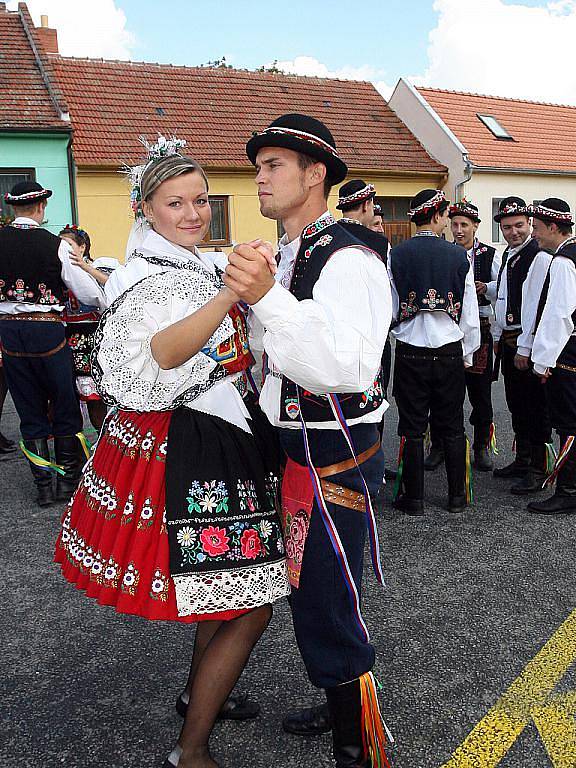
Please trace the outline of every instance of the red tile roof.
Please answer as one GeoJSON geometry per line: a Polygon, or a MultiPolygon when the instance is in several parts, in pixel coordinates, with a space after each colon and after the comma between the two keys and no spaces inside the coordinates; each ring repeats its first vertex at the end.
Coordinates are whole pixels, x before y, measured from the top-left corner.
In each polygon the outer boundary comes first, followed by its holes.
{"type": "Polygon", "coordinates": [[[51,56],[51,61],[70,108],[74,132],[74,152],[77,164],[85,166],[113,166],[136,162],[142,158],[142,148],[137,137],[155,138],[157,132],[172,134],[187,140],[187,151],[206,167],[246,167],[245,143],[254,130],[261,130],[280,114],[297,111],[311,114],[326,122],[334,134],[340,153],[351,168],[441,174],[446,169],[430,157],[370,83],[324,79],[224,69],[178,67],[148,63],[79,59],[51,56]]]}
{"type": "MultiPolygon", "coordinates": [[[[0,7],[0,38],[1,42],[0,65],[0,80],[2,95],[0,99],[0,130],[61,129],[70,130],[70,124],[60,118],[60,111],[66,111],[66,107],[63,100],[59,103],[59,110],[51,96],[43,77],[25,29],[25,23],[31,30],[31,34],[39,52],[40,59],[45,67],[45,75],[50,78],[50,65],[38,41],[32,21],[25,5],[20,4],[19,12],[9,12],[0,7]]],[[[57,100],[60,95],[56,91],[55,96],[57,100]]]]}
{"type": "Polygon", "coordinates": [[[467,149],[471,160],[475,166],[569,172],[576,171],[576,107],[557,105],[427,88],[417,88],[420,93],[467,149]],[[496,138],[477,116],[479,114],[493,115],[512,137],[513,141],[496,138]]]}

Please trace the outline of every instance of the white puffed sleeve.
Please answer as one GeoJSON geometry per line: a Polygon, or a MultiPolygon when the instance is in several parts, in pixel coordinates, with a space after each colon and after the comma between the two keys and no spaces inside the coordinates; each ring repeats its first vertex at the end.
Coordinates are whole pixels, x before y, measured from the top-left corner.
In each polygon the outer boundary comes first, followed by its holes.
{"type": "Polygon", "coordinates": [[[205,349],[180,366],[170,370],[162,370],[151,353],[151,341],[158,332],[194,313],[218,293],[219,286],[211,276],[183,270],[174,270],[149,276],[122,294],[104,314],[95,337],[95,349],[92,359],[93,374],[103,399],[108,403],[131,410],[146,411],[167,410],[194,399],[207,390],[223,373],[208,353],[234,333],[232,320],[227,315],[207,343],[205,349]]]}

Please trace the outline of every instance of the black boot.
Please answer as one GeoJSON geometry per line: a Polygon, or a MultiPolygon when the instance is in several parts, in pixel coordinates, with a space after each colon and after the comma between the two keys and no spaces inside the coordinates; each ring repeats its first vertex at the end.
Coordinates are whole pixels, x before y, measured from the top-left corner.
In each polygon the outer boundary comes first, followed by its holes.
{"type": "Polygon", "coordinates": [[[478,471],[487,472],[493,470],[493,462],[489,452],[490,434],[490,424],[487,428],[483,425],[474,427],[474,466],[478,471]]]}
{"type": "Polygon", "coordinates": [[[395,506],[406,514],[417,516],[424,514],[423,496],[424,486],[424,455],[423,438],[406,438],[403,451],[402,491],[395,502],[395,506]]]}
{"type": "Polygon", "coordinates": [[[333,741],[333,754],[337,768],[371,768],[371,762],[364,750],[361,696],[359,679],[333,688],[326,689],[326,693],[332,725],[333,741]]]}
{"type": "Polygon", "coordinates": [[[65,471],[64,475],[57,474],[56,487],[56,501],[68,501],[76,489],[80,478],[82,462],[81,453],[81,445],[77,437],[75,436],[60,436],[54,438],[55,455],[56,463],[65,471]]]}
{"type": "Polygon", "coordinates": [[[531,462],[527,472],[521,480],[510,488],[511,493],[518,495],[525,495],[539,492],[543,490],[543,484],[546,478],[546,445],[540,445],[538,446],[533,446],[531,450],[531,462]]]}
{"type": "MultiPolygon", "coordinates": [[[[564,514],[576,514],[576,450],[573,445],[564,463],[559,472],[557,477],[555,494],[546,500],[541,502],[532,502],[528,504],[528,510],[533,513],[549,515],[564,514]]],[[[560,436],[560,446],[563,446],[568,436],[564,434],[560,436]]]]}
{"type": "Polygon", "coordinates": [[[329,709],[327,704],[323,704],[316,706],[291,712],[283,718],[282,724],[284,731],[291,734],[301,736],[317,736],[328,732],[332,730],[332,726],[329,709]]]}
{"type": "Polygon", "coordinates": [[[448,511],[454,513],[461,513],[465,508],[467,503],[466,496],[466,436],[463,434],[444,438],[444,448],[446,472],[448,485],[448,511]]]}
{"type": "MultiPolygon", "coordinates": [[[[33,476],[37,491],[36,503],[41,507],[49,506],[54,500],[54,496],[52,486],[52,470],[47,470],[37,466],[29,461],[30,468],[33,476]]],[[[47,438],[42,439],[28,440],[23,441],[25,449],[34,454],[45,460],[50,461],[50,455],[47,438]]]]}
{"type": "Polygon", "coordinates": [[[17,450],[14,441],[10,440],[4,436],[2,432],[0,432],[0,455],[5,454],[13,453],[17,450]]]}
{"type": "Polygon", "coordinates": [[[424,469],[427,471],[433,471],[439,467],[445,460],[442,444],[432,443],[428,454],[424,462],[424,469]]]}
{"type": "Polygon", "coordinates": [[[517,436],[516,439],[516,455],[513,461],[509,464],[503,467],[494,469],[493,473],[495,477],[504,478],[519,477],[523,477],[530,467],[531,455],[531,450],[529,442],[525,441],[517,436]]]}

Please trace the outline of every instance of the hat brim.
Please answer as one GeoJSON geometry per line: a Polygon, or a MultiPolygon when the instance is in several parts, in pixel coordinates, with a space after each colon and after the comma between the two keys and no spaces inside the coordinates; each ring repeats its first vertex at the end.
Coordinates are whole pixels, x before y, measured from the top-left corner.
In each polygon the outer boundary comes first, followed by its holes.
{"type": "Polygon", "coordinates": [[[10,194],[5,197],[7,203],[12,206],[24,206],[31,205],[42,200],[45,200],[52,196],[53,192],[50,190],[44,190],[42,194],[38,194],[33,197],[29,197],[24,199],[13,198],[10,194]]]}
{"type": "Polygon", "coordinates": [[[465,212],[457,211],[459,212],[449,213],[449,218],[452,219],[458,216],[464,217],[470,220],[475,223],[481,223],[481,219],[477,216],[473,216],[473,215],[465,212]]]}
{"type": "Polygon", "coordinates": [[[570,227],[574,226],[574,222],[571,220],[568,221],[564,220],[560,220],[552,216],[547,216],[540,214],[534,213],[530,213],[531,218],[536,218],[547,223],[554,223],[560,226],[562,225],[570,227]]]}
{"type": "Polygon", "coordinates": [[[365,197],[351,203],[346,204],[342,205],[338,204],[334,207],[338,210],[344,211],[356,208],[363,203],[368,201],[372,199],[376,196],[376,190],[365,197]]]}
{"type": "Polygon", "coordinates": [[[513,212],[501,214],[497,214],[492,218],[496,223],[500,223],[502,219],[511,217],[520,216],[525,216],[529,219],[532,215],[527,211],[517,211],[513,212]]]}
{"type": "Polygon", "coordinates": [[[265,134],[253,136],[246,144],[246,153],[251,163],[256,166],[256,158],[260,149],[267,147],[276,147],[285,148],[311,157],[326,166],[328,178],[333,185],[342,182],[347,176],[348,168],[344,161],[319,147],[295,137],[284,134],[265,134]]]}

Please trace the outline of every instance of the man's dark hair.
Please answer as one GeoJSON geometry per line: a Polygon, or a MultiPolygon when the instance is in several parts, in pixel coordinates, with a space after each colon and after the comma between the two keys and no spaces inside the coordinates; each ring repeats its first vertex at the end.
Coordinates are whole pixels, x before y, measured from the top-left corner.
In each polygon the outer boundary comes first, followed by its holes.
{"type": "Polygon", "coordinates": [[[559,231],[563,236],[567,236],[572,234],[573,227],[569,225],[557,223],[557,227],[559,231]]]}
{"type": "MultiPolygon", "coordinates": [[[[299,168],[303,171],[320,161],[302,153],[297,153],[298,162],[299,168]]],[[[327,174],[324,181],[324,196],[327,201],[328,198],[333,185],[327,174]]]]}

